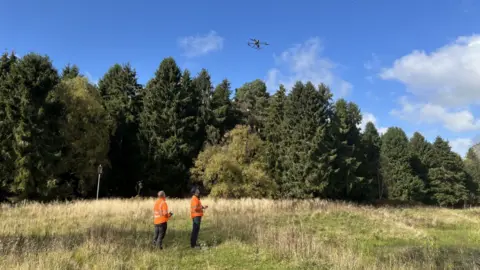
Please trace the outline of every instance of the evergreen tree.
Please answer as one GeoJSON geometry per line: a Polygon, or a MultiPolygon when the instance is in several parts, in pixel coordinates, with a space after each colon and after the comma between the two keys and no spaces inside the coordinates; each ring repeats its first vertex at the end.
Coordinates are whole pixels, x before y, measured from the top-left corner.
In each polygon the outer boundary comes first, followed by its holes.
{"type": "Polygon", "coordinates": [[[148,82],[143,98],[143,110],[140,117],[140,134],[144,142],[143,147],[146,158],[144,177],[147,189],[154,190],[162,189],[173,195],[177,195],[188,186],[188,170],[192,163],[192,152],[196,149],[189,143],[194,133],[192,129],[196,127],[197,119],[196,110],[192,108],[192,94],[189,72],[182,74],[173,58],[165,58],[156,72],[155,77],[148,82]]]}
{"type": "Polygon", "coordinates": [[[15,105],[13,100],[14,94],[14,86],[11,82],[10,72],[17,61],[17,57],[13,53],[9,54],[5,52],[0,58],[0,201],[5,200],[9,194],[9,189],[11,186],[13,181],[14,165],[14,153],[12,147],[14,140],[12,133],[14,125],[18,119],[15,119],[12,114],[15,105]]]}
{"type": "Polygon", "coordinates": [[[299,198],[303,198],[320,196],[324,192],[324,188],[328,185],[328,181],[332,172],[331,161],[335,159],[335,151],[331,134],[329,134],[329,126],[331,122],[332,110],[330,101],[332,96],[330,90],[324,85],[320,85],[318,91],[310,81],[305,86],[302,82],[297,82],[288,97],[285,112],[285,127],[287,131],[285,137],[288,143],[285,147],[285,156],[281,158],[284,162],[284,171],[282,177],[281,191],[283,196],[299,198]]]}
{"type": "Polygon", "coordinates": [[[80,75],[78,66],[74,65],[73,66],[69,64],[67,66],[66,65],[62,71],[61,79],[72,79],[79,76],[83,76],[81,75],[80,75]]]}
{"type": "Polygon", "coordinates": [[[359,176],[358,168],[362,163],[361,140],[360,131],[358,127],[361,121],[361,116],[360,111],[357,105],[353,103],[347,103],[344,99],[340,99],[335,103],[334,110],[334,114],[332,126],[332,130],[335,140],[335,147],[337,155],[333,163],[336,172],[331,175],[327,192],[327,197],[338,199],[346,199],[350,198],[358,200],[362,200],[367,193],[366,192],[370,183],[363,177],[359,176]]]}
{"type": "Polygon", "coordinates": [[[214,90],[211,103],[213,114],[213,124],[218,131],[220,138],[228,131],[232,129],[236,125],[236,121],[232,105],[230,98],[231,93],[230,86],[230,82],[225,78],[214,90]]]}
{"type": "Polygon", "coordinates": [[[384,186],[383,181],[379,172],[380,170],[380,157],[381,139],[377,130],[375,126],[372,122],[368,122],[362,135],[361,142],[362,140],[362,148],[364,155],[364,161],[361,167],[361,175],[366,179],[371,182],[371,188],[368,193],[371,200],[378,199],[382,199],[383,197],[384,186]]]}
{"type": "Polygon", "coordinates": [[[478,156],[472,147],[468,151],[465,160],[464,159],[465,169],[467,176],[466,187],[468,191],[468,200],[470,204],[476,204],[480,203],[480,160],[478,156]]]}
{"type": "Polygon", "coordinates": [[[423,201],[425,197],[425,187],[423,182],[418,176],[414,175],[410,162],[411,156],[408,147],[408,139],[405,133],[401,128],[395,127],[389,129],[382,137],[381,153],[380,160],[381,172],[385,185],[386,189],[385,191],[389,199],[397,199],[407,201],[423,201]]]}
{"type": "Polygon", "coordinates": [[[193,79],[194,99],[195,106],[198,110],[197,117],[197,122],[196,149],[199,151],[205,141],[209,143],[213,143],[219,140],[220,136],[220,130],[214,126],[214,117],[212,109],[212,102],[213,88],[210,75],[206,69],[202,69],[198,75],[198,76],[193,79]]]}
{"type": "Polygon", "coordinates": [[[419,132],[415,132],[409,142],[409,150],[411,157],[411,164],[414,175],[418,176],[423,182],[425,186],[425,190],[427,191],[427,196],[425,196],[425,203],[430,203],[427,199],[431,197],[429,190],[430,190],[430,185],[428,177],[428,172],[431,165],[431,160],[433,152],[432,146],[419,132]]]}
{"type": "Polygon", "coordinates": [[[465,202],[468,198],[468,192],[465,186],[466,176],[464,169],[462,160],[460,156],[452,151],[447,141],[444,141],[441,137],[437,137],[433,145],[433,155],[431,160],[432,166],[429,171],[428,174],[430,180],[432,200],[440,206],[454,206],[465,202]]]}
{"type": "Polygon", "coordinates": [[[282,157],[286,154],[284,153],[286,129],[285,128],[285,109],[287,96],[286,95],[286,90],[282,84],[279,89],[269,100],[269,105],[267,109],[267,114],[264,131],[266,142],[265,158],[269,174],[277,181],[281,179],[283,170],[282,163],[282,157]]]}
{"type": "Polygon", "coordinates": [[[57,120],[58,112],[54,106],[50,106],[46,101],[49,94],[59,82],[58,71],[53,67],[49,57],[32,54],[24,55],[12,68],[10,74],[10,80],[12,91],[10,119],[15,119],[12,135],[14,139],[13,145],[15,165],[14,178],[10,188],[13,193],[17,194],[19,199],[28,198],[44,198],[48,196],[50,190],[55,186],[55,178],[54,174],[56,165],[60,158],[59,142],[60,138],[57,120]]]}
{"type": "Polygon", "coordinates": [[[137,82],[136,71],[128,64],[124,65],[114,64],[108,71],[99,81],[98,87],[101,95],[103,105],[110,119],[112,124],[109,128],[111,130],[109,152],[110,168],[106,168],[104,185],[102,185],[102,189],[108,191],[109,193],[124,196],[132,196],[135,192],[135,187],[138,181],[141,181],[140,174],[141,173],[138,136],[139,114],[141,109],[140,105],[139,94],[142,86],[137,82]]]}
{"type": "Polygon", "coordinates": [[[269,97],[265,83],[262,81],[257,79],[257,80],[247,83],[246,83],[240,88],[236,89],[235,96],[235,105],[241,114],[242,119],[242,123],[248,124],[252,129],[258,132],[262,135],[263,124],[265,120],[266,116],[266,111],[268,104],[268,99],[269,97]]]}

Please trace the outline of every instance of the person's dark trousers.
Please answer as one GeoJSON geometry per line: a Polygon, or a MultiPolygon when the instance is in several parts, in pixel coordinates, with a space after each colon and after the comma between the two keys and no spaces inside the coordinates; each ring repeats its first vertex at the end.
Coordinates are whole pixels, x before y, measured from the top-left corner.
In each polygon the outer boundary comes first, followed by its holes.
{"type": "Polygon", "coordinates": [[[193,224],[191,236],[191,247],[193,248],[197,246],[197,242],[198,236],[200,229],[201,217],[195,217],[192,219],[193,223],[193,224]]]}
{"type": "Polygon", "coordinates": [[[163,244],[162,243],[166,233],[167,229],[167,222],[159,224],[155,224],[155,231],[154,235],[153,244],[162,249],[163,248],[163,244]]]}

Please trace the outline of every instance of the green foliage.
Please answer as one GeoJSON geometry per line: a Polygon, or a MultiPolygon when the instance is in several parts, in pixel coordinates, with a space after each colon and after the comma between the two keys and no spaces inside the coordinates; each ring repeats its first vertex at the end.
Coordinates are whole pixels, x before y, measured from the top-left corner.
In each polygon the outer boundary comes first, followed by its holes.
{"type": "Polygon", "coordinates": [[[285,120],[285,109],[287,97],[286,94],[286,90],[282,84],[279,89],[269,100],[269,105],[267,109],[267,118],[266,118],[264,131],[266,143],[266,149],[265,158],[269,174],[276,180],[279,185],[281,179],[283,171],[282,159],[285,155],[284,150],[286,143],[285,137],[286,133],[285,120]]]}
{"type": "Polygon", "coordinates": [[[28,198],[39,198],[48,196],[53,184],[55,167],[59,157],[59,137],[57,121],[58,111],[46,101],[49,94],[55,87],[59,81],[59,76],[48,57],[35,54],[28,54],[14,64],[11,69],[7,79],[11,93],[8,98],[11,106],[7,117],[13,123],[12,132],[13,139],[12,143],[14,166],[14,179],[10,186],[10,191],[17,195],[19,199],[28,198]]]}
{"type": "Polygon", "coordinates": [[[430,168],[429,173],[430,187],[432,195],[432,199],[440,206],[453,206],[466,201],[468,198],[468,192],[465,186],[466,175],[461,158],[458,154],[452,152],[448,142],[439,137],[438,136],[433,144],[432,168],[430,168]]]}
{"type": "Polygon", "coordinates": [[[214,89],[211,102],[211,106],[213,114],[213,119],[212,124],[218,131],[218,138],[215,140],[210,140],[210,142],[218,143],[220,139],[225,133],[233,128],[237,122],[235,118],[235,114],[234,110],[233,105],[230,99],[231,92],[230,87],[230,82],[226,79],[225,79],[214,89]]]}
{"type": "Polygon", "coordinates": [[[411,157],[408,147],[408,139],[404,131],[398,127],[388,128],[386,133],[382,136],[382,140],[380,162],[382,178],[385,184],[385,192],[389,199],[397,199],[407,201],[423,201],[425,197],[425,186],[423,182],[413,171],[410,163],[411,157]]]}
{"type": "Polygon", "coordinates": [[[51,183],[55,188],[55,195],[58,197],[68,197],[68,194],[77,194],[81,196],[85,196],[95,190],[96,182],[97,166],[100,164],[108,164],[107,154],[109,146],[109,127],[110,127],[108,115],[103,106],[101,97],[95,87],[89,83],[87,79],[82,77],[75,77],[71,79],[64,79],[51,94],[49,98],[49,102],[60,105],[63,108],[61,117],[59,119],[60,124],[59,128],[63,143],[62,148],[62,158],[59,166],[57,170],[58,178],[54,179],[55,182],[51,183]]]}
{"type": "Polygon", "coordinates": [[[447,142],[438,137],[433,145],[417,132],[409,141],[404,131],[397,127],[390,128],[381,138],[373,123],[368,123],[362,133],[359,128],[362,119],[360,109],[355,103],[340,99],[333,104],[331,90],[324,84],[316,86],[309,82],[297,82],[290,90],[281,85],[276,93],[269,94],[264,82],[258,79],[244,84],[236,90],[232,101],[230,82],[225,78],[214,89],[210,73],[204,68],[193,78],[188,70],[181,71],[172,57],[164,59],[144,89],[137,81],[136,71],[128,64],[112,66],[99,81],[98,88],[81,75],[78,66],[67,64],[60,77],[48,57],[31,53],[19,59],[13,54],[4,53],[0,59],[0,201],[6,198],[39,200],[88,197],[94,195],[98,163],[105,168],[99,195],[129,197],[137,194],[148,195],[162,189],[172,196],[183,196],[192,184],[203,184],[212,196],[232,198],[244,197],[325,198],[369,202],[380,199],[451,206],[480,204],[480,161],[471,148],[464,161],[452,151],[447,142]]]}
{"type": "Polygon", "coordinates": [[[480,203],[480,160],[478,156],[472,147],[468,151],[466,157],[464,161],[465,169],[467,176],[466,187],[468,191],[468,200],[470,204],[476,204],[480,203]]]}
{"type": "Polygon", "coordinates": [[[141,93],[142,86],[137,83],[136,72],[129,64],[123,66],[115,63],[99,81],[98,85],[99,91],[102,97],[102,103],[109,117],[111,125],[108,127],[110,131],[109,148],[109,154],[110,168],[105,169],[105,180],[101,190],[105,190],[109,193],[125,196],[131,196],[135,194],[135,186],[140,180],[141,168],[140,143],[138,139],[138,128],[139,116],[141,109],[141,93]]]}
{"type": "Polygon", "coordinates": [[[332,110],[330,102],[331,96],[330,90],[325,85],[320,85],[318,91],[310,81],[306,84],[297,81],[288,97],[285,112],[285,127],[287,131],[283,138],[286,142],[282,159],[284,169],[281,181],[281,192],[282,196],[298,198],[316,197],[322,194],[330,179],[330,174],[336,171],[331,165],[336,156],[333,136],[329,132],[329,127],[331,123],[332,110]]]}
{"type": "Polygon", "coordinates": [[[425,196],[424,201],[426,203],[431,203],[430,198],[431,200],[432,195],[430,191],[430,180],[428,176],[429,170],[431,166],[431,158],[433,154],[433,149],[432,144],[427,141],[419,132],[415,132],[410,140],[408,145],[411,159],[410,163],[414,174],[418,176],[423,182],[426,190],[428,194],[425,196]]]}
{"type": "Polygon", "coordinates": [[[73,66],[69,64],[67,66],[66,65],[62,71],[61,79],[72,79],[76,77],[81,76],[79,72],[79,70],[78,66],[74,65],[73,66]]]}
{"type": "Polygon", "coordinates": [[[7,196],[13,181],[13,173],[15,169],[14,164],[14,159],[13,144],[14,140],[12,132],[16,120],[13,116],[15,107],[13,86],[11,82],[10,72],[15,64],[18,60],[14,54],[9,55],[5,52],[0,59],[0,201],[3,201],[7,196]]]}
{"type": "Polygon", "coordinates": [[[242,119],[241,123],[247,124],[256,131],[261,133],[263,126],[264,121],[266,117],[266,110],[268,105],[268,101],[269,95],[267,91],[265,83],[262,81],[257,79],[257,80],[247,83],[246,83],[240,88],[236,89],[235,96],[235,107],[239,110],[242,119]]]}
{"type": "Polygon", "coordinates": [[[380,159],[381,139],[378,132],[376,128],[372,122],[368,122],[362,135],[361,140],[364,161],[360,167],[361,173],[359,174],[366,178],[365,179],[371,183],[369,187],[368,194],[371,196],[368,196],[370,200],[378,199],[382,199],[384,194],[384,184],[379,170],[380,166],[380,159]]]}
{"type": "Polygon", "coordinates": [[[197,127],[194,144],[197,146],[195,152],[199,151],[202,146],[203,142],[214,143],[220,139],[220,130],[215,125],[215,118],[212,106],[212,102],[211,98],[213,94],[213,88],[210,75],[206,69],[202,69],[198,76],[193,79],[192,84],[192,90],[195,94],[192,96],[194,99],[194,107],[197,112],[196,129],[197,127]]]}
{"type": "Polygon", "coordinates": [[[146,159],[143,177],[147,188],[154,190],[162,189],[171,194],[179,193],[182,189],[186,189],[188,177],[188,170],[192,163],[192,157],[196,147],[191,142],[197,130],[197,111],[192,106],[196,105],[191,80],[188,71],[182,73],[173,58],[166,58],[161,63],[153,78],[147,84],[143,98],[143,110],[140,116],[140,128],[139,133],[143,141],[143,153],[146,159]]]}
{"type": "Polygon", "coordinates": [[[257,134],[250,132],[248,126],[238,126],[228,133],[224,141],[220,145],[208,146],[199,155],[195,162],[194,166],[191,170],[192,175],[197,182],[201,182],[206,189],[210,191],[210,195],[214,197],[229,198],[249,197],[253,198],[272,197],[276,195],[276,185],[273,179],[270,178],[266,170],[266,165],[263,159],[264,143],[257,134]]]}
{"type": "Polygon", "coordinates": [[[359,168],[363,161],[363,154],[361,146],[361,135],[358,126],[361,121],[361,116],[360,111],[357,105],[353,103],[347,103],[344,99],[340,99],[335,103],[334,110],[334,114],[332,124],[332,130],[335,140],[336,157],[333,162],[333,166],[336,170],[331,176],[327,192],[327,196],[331,198],[342,199],[350,198],[360,200],[365,198],[369,192],[368,188],[370,185],[371,179],[360,176],[359,168]]]}

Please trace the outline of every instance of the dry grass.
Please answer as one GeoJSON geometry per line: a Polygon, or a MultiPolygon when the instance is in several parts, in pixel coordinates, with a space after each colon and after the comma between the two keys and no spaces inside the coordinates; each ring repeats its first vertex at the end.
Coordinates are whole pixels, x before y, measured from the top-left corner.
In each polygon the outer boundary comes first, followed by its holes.
{"type": "Polygon", "coordinates": [[[141,199],[126,200],[109,200],[48,204],[29,203],[12,209],[5,205],[0,207],[0,268],[7,269],[222,269],[480,269],[480,209],[456,210],[429,208],[395,209],[379,209],[317,200],[299,201],[243,200],[218,200],[204,199],[203,203],[209,205],[200,234],[200,242],[205,248],[197,252],[189,249],[189,237],[191,228],[188,200],[168,200],[169,207],[175,214],[169,223],[164,251],[155,250],[151,245],[153,235],[152,214],[153,200],[141,199]]]}

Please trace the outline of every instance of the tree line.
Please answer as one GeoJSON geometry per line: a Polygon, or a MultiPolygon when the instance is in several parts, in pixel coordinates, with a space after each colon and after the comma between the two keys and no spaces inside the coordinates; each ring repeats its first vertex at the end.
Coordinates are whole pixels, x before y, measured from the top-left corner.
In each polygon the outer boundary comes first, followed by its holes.
{"type": "Polygon", "coordinates": [[[4,53],[0,60],[0,199],[15,201],[27,199],[44,201],[95,197],[97,168],[101,164],[104,168],[100,190],[101,197],[148,196],[163,188],[170,196],[185,196],[193,185],[201,186],[210,196],[228,198],[250,197],[261,198],[322,198],[363,202],[371,202],[384,199],[444,206],[474,205],[480,203],[480,161],[472,149],[462,158],[451,150],[448,141],[439,137],[431,144],[417,131],[410,140],[400,127],[391,127],[381,136],[371,121],[361,131],[362,114],[357,104],[341,99],[335,101],[327,84],[314,85],[310,82],[297,82],[290,90],[281,85],[273,95],[268,94],[265,82],[257,79],[232,91],[229,81],[225,79],[214,87],[208,71],[204,69],[194,76],[187,70],[181,70],[172,57],[165,58],[146,85],[138,84],[136,71],[128,64],[114,64],[96,84],[92,84],[75,65],[68,65],[59,73],[47,56],[31,53],[19,58],[13,53],[4,53]]]}

